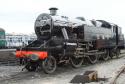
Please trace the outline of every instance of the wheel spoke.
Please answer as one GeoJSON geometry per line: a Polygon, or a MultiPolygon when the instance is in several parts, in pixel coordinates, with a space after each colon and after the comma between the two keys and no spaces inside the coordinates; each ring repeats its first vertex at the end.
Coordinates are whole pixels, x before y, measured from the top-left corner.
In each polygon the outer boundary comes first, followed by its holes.
{"type": "Polygon", "coordinates": [[[71,63],[71,65],[75,68],[77,68],[81,66],[83,62],[83,58],[81,58],[71,57],[71,61],[70,59],[71,63]]]}
{"type": "Polygon", "coordinates": [[[118,58],[120,54],[120,49],[116,49],[116,57],[118,58]]]}
{"type": "Polygon", "coordinates": [[[102,59],[106,61],[109,59],[109,51],[107,50],[103,51],[106,53],[102,55],[102,59]]]}
{"type": "Polygon", "coordinates": [[[95,63],[98,61],[98,57],[95,55],[90,55],[88,58],[90,63],[94,64],[95,63]]]}
{"type": "Polygon", "coordinates": [[[30,62],[24,67],[29,71],[36,71],[37,68],[37,64],[34,63],[30,63],[30,62]]]}
{"type": "Polygon", "coordinates": [[[42,66],[45,73],[53,73],[56,69],[56,59],[52,56],[50,56],[42,62],[42,66]]]}

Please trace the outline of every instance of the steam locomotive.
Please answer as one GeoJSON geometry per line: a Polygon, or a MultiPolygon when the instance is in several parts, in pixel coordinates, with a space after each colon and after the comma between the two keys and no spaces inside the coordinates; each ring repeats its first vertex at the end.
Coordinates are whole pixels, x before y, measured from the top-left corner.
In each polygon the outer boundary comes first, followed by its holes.
{"type": "Polygon", "coordinates": [[[35,32],[37,36],[37,40],[24,47],[21,49],[17,49],[16,53],[16,57],[19,58],[23,58],[27,60],[25,67],[28,71],[34,71],[41,66],[45,73],[53,73],[56,69],[58,64],[70,63],[73,67],[77,68],[84,64],[84,60],[87,59],[91,64],[96,63],[99,59],[108,60],[108,59],[113,57],[114,56],[118,57],[122,48],[124,48],[124,37],[122,33],[121,32],[121,27],[115,24],[102,20],[92,20],[90,21],[86,20],[82,17],[78,17],[74,19],[69,18],[65,16],[60,16],[56,14],[56,13],[58,9],[56,8],[50,8],[50,14],[44,13],[40,14],[37,18],[35,22],[35,32]]]}

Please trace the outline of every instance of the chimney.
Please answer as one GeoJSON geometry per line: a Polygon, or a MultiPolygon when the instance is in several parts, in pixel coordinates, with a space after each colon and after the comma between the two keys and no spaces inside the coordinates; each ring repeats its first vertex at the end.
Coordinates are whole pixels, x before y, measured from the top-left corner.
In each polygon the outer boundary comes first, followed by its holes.
{"type": "Polygon", "coordinates": [[[49,8],[50,12],[51,15],[54,16],[58,13],[57,12],[58,8],[52,7],[53,8],[49,8]]]}

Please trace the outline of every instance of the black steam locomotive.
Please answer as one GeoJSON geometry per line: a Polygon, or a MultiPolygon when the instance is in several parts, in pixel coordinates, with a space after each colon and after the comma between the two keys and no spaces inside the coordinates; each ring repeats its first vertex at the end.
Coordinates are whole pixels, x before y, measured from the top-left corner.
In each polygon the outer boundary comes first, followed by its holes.
{"type": "Polygon", "coordinates": [[[88,21],[86,20],[82,17],[78,17],[75,19],[71,19],[65,16],[62,16],[56,15],[57,8],[50,8],[50,14],[43,13],[38,16],[35,22],[35,31],[37,36],[37,40],[28,45],[21,49],[17,49],[16,54],[17,57],[26,59],[27,61],[25,68],[29,71],[35,71],[38,67],[42,67],[42,68],[45,72],[46,73],[51,73],[55,71],[58,64],[71,63],[72,66],[76,68],[81,66],[86,58],[90,63],[94,63],[98,61],[99,59],[108,60],[108,59],[113,57],[114,56],[118,57],[120,53],[120,48],[121,50],[124,46],[124,38],[122,32],[121,34],[121,29],[118,25],[102,20],[94,20],[88,21]]]}

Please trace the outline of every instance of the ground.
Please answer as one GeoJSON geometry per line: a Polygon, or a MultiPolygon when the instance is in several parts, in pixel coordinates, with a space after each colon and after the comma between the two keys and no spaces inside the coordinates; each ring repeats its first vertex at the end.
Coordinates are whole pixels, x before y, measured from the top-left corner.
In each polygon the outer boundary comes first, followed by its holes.
{"type": "MultiPolygon", "coordinates": [[[[22,71],[23,66],[0,66],[0,84],[71,84],[68,82],[70,82],[72,78],[76,75],[82,75],[85,71],[90,70],[97,70],[98,72],[99,77],[104,78],[104,77],[109,79],[108,80],[108,81],[103,82],[103,84],[110,84],[110,82],[115,73],[117,73],[117,72],[119,69],[120,68],[125,64],[125,57],[123,53],[121,57],[117,59],[115,58],[105,62],[103,61],[104,62],[99,62],[95,64],[91,65],[90,64],[88,65],[84,65],[81,67],[77,69],[72,68],[70,65],[59,67],[57,69],[54,73],[50,74],[46,74],[42,71],[32,72],[25,71],[27,70],[22,71]]],[[[120,76],[120,79],[118,79],[117,84],[124,84],[125,80],[123,80],[125,75],[124,74],[120,76]]],[[[96,82],[97,83],[88,83],[91,84],[101,84],[96,82]]]]}

